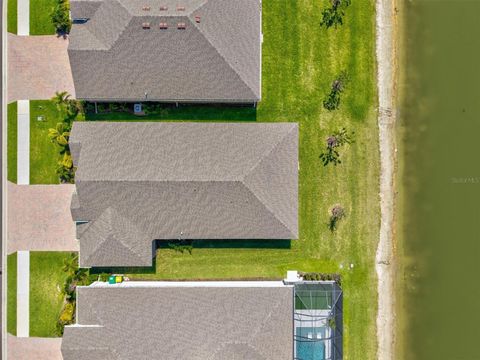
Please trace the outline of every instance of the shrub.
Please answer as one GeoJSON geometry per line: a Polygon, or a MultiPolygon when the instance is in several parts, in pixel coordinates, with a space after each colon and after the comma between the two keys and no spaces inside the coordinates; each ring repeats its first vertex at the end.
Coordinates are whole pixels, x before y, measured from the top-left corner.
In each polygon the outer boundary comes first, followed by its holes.
{"type": "Polygon", "coordinates": [[[58,34],[69,34],[71,27],[71,22],[69,14],[69,5],[67,0],[58,0],[56,5],[51,15],[52,22],[58,34]]]}
{"type": "Polygon", "coordinates": [[[309,273],[301,273],[303,280],[308,281],[334,281],[339,285],[341,285],[341,278],[340,274],[334,273],[325,273],[311,272],[309,273]]]}

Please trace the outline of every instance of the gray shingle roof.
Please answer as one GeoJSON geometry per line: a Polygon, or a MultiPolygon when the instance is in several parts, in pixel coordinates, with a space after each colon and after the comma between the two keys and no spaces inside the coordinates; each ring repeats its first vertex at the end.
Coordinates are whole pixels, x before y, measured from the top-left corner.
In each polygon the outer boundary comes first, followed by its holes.
{"type": "Polygon", "coordinates": [[[150,122],[75,122],[71,133],[70,146],[76,170],[76,193],[72,199],[72,215],[75,221],[89,221],[88,226],[82,225],[78,232],[80,243],[80,266],[150,266],[152,261],[152,240],[160,239],[296,239],[298,235],[298,127],[296,123],[208,123],[150,122]]]}
{"type": "Polygon", "coordinates": [[[66,326],[62,342],[63,360],[85,359],[94,360],[114,359],[121,360],[151,359],[206,360],[246,359],[251,360],[291,360],[293,351],[293,288],[284,286],[274,287],[159,287],[131,288],[105,287],[78,287],[77,292],[77,326],[66,326]]]}
{"type": "Polygon", "coordinates": [[[147,100],[169,101],[242,102],[252,102],[260,100],[261,39],[261,5],[259,0],[185,0],[181,1],[163,0],[71,0],[72,18],[90,18],[85,24],[73,24],[68,49],[77,98],[92,100],[114,100],[123,101],[144,100],[147,92],[147,100]],[[177,29],[177,23],[185,23],[187,29],[181,30],[177,29]],[[159,29],[159,23],[168,23],[168,29],[159,29]],[[142,23],[150,23],[150,30],[142,29],[142,23]],[[183,12],[176,9],[180,4],[186,8],[183,12]],[[161,11],[160,6],[167,6],[168,10],[161,11]],[[151,8],[147,11],[141,10],[146,6],[151,8]]]}

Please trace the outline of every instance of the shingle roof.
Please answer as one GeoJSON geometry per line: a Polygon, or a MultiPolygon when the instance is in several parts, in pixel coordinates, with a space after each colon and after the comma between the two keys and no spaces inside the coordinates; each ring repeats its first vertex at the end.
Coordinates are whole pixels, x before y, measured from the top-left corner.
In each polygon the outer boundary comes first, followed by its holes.
{"type": "Polygon", "coordinates": [[[70,146],[76,170],[76,193],[72,199],[72,215],[75,221],[89,221],[88,226],[82,225],[79,231],[81,266],[150,266],[152,259],[152,240],[158,239],[296,239],[298,235],[298,127],[296,123],[254,123],[104,122],[75,122],[71,133],[70,146]],[[118,249],[111,249],[116,242],[118,249]]]}
{"type": "Polygon", "coordinates": [[[257,102],[260,98],[261,41],[260,37],[261,5],[259,0],[185,0],[181,1],[163,0],[71,0],[72,18],[90,18],[85,24],[73,23],[68,50],[77,98],[91,100],[134,100],[232,102],[257,102]],[[177,29],[177,23],[184,23],[186,28],[182,30],[177,29]],[[160,29],[160,23],[168,23],[168,29],[160,29]],[[185,7],[184,11],[176,10],[179,3],[185,7]],[[149,22],[150,27],[147,31],[141,26],[149,22]],[[169,10],[161,11],[160,6],[166,6],[169,10]],[[148,12],[141,9],[148,6],[148,12]]]}
{"type": "Polygon", "coordinates": [[[168,287],[123,288],[107,287],[77,287],[77,326],[66,326],[62,342],[63,360],[83,359],[96,360],[112,359],[123,360],[149,359],[208,360],[242,359],[257,360],[291,360],[293,352],[293,288],[285,286],[270,287],[168,287]]]}

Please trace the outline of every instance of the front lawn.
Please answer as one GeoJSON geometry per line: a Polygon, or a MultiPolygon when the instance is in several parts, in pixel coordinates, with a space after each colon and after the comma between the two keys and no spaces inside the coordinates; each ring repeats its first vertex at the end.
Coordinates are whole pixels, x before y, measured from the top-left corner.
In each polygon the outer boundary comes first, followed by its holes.
{"type": "Polygon", "coordinates": [[[16,34],[17,32],[17,0],[7,0],[7,31],[11,33],[16,34]]]}
{"type": "Polygon", "coordinates": [[[63,297],[61,294],[61,290],[66,279],[66,273],[62,271],[63,263],[64,259],[69,258],[71,253],[69,252],[30,252],[30,336],[35,337],[56,337],[56,325],[63,303],[63,297]]]}
{"type": "Polygon", "coordinates": [[[17,253],[14,253],[7,256],[7,332],[13,335],[16,335],[17,319],[16,315],[17,305],[17,253]]]}
{"type": "MultiPolygon", "coordinates": [[[[193,255],[163,248],[158,251],[155,271],[130,274],[132,278],[169,279],[284,278],[288,269],[312,272],[341,272],[344,292],[344,359],[374,359],[376,355],[376,330],[375,326],[377,302],[375,264],[374,258],[379,234],[379,157],[376,115],[375,52],[375,1],[355,0],[347,10],[344,25],[326,30],[320,27],[321,11],[331,3],[327,0],[318,1],[310,0],[289,1],[263,0],[263,58],[262,99],[254,115],[246,114],[240,119],[219,108],[211,107],[200,112],[198,107],[185,107],[150,116],[147,120],[219,120],[296,121],[300,128],[299,216],[300,237],[291,242],[291,248],[220,247],[193,248],[193,255]],[[344,127],[355,132],[355,143],[341,149],[342,164],[324,167],[318,157],[326,145],[326,138],[333,132],[344,127]],[[330,112],[324,109],[322,103],[334,80],[342,71],[346,71],[349,79],[341,96],[340,110],[330,112]],[[346,209],[346,218],[341,220],[336,233],[331,233],[328,227],[330,211],[334,204],[340,204],[346,209]]],[[[91,120],[129,120],[134,117],[120,114],[87,116],[91,120]]]]}
{"type": "Polygon", "coordinates": [[[52,22],[51,18],[51,14],[56,4],[56,0],[30,0],[30,35],[51,35],[55,34],[55,28],[52,22]]]}
{"type": "Polygon", "coordinates": [[[12,103],[8,104],[7,109],[7,172],[7,176],[8,180],[14,183],[18,182],[17,181],[17,122],[17,102],[12,103]]]}
{"type": "Polygon", "coordinates": [[[59,158],[58,149],[51,142],[47,136],[49,128],[55,128],[56,123],[63,121],[55,105],[50,100],[36,100],[30,102],[30,184],[59,184],[59,178],[55,172],[59,158]],[[41,117],[42,120],[37,119],[41,117]]]}

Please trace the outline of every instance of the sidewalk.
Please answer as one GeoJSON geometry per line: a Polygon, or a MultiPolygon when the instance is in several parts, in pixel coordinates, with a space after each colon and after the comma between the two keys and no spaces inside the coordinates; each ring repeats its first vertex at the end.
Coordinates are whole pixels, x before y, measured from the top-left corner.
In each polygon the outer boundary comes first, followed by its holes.
{"type": "Polygon", "coordinates": [[[29,0],[17,0],[17,33],[18,35],[27,36],[31,33],[29,33],[30,17],[30,4],[29,0]]]}
{"type": "Polygon", "coordinates": [[[30,266],[30,255],[29,251],[19,251],[17,254],[17,337],[29,337],[29,300],[30,266]]]}
{"type": "Polygon", "coordinates": [[[30,115],[30,100],[18,100],[17,126],[18,130],[17,135],[17,183],[20,185],[28,185],[30,180],[30,115]]]}

